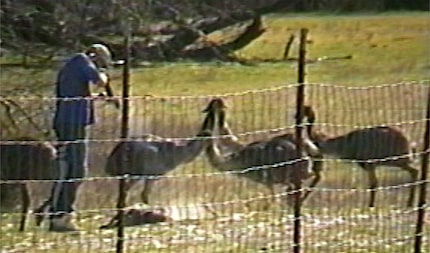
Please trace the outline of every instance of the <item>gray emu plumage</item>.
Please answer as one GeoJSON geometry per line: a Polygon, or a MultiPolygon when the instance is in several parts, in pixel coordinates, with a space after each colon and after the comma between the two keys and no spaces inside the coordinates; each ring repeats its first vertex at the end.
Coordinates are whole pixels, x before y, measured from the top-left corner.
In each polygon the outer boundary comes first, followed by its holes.
{"type": "MultiPolygon", "coordinates": [[[[149,204],[148,196],[154,183],[158,176],[162,176],[176,168],[177,166],[191,162],[201,153],[210,142],[210,137],[215,124],[210,118],[206,117],[197,135],[189,140],[180,142],[162,138],[161,137],[151,138],[149,137],[142,140],[131,140],[118,143],[114,148],[108,157],[105,170],[108,175],[115,176],[123,175],[138,176],[145,176],[144,181],[145,181],[144,188],[141,194],[141,199],[145,204],[149,204]]],[[[128,179],[125,187],[126,192],[140,179],[128,179]]]]}
{"type": "MultiPolygon", "coordinates": [[[[411,151],[411,144],[405,135],[399,130],[395,128],[387,126],[377,126],[369,128],[354,130],[341,136],[330,137],[325,134],[313,130],[312,126],[315,121],[315,112],[309,107],[308,115],[310,123],[307,130],[308,134],[324,155],[329,155],[337,157],[344,160],[353,160],[368,173],[369,180],[370,196],[369,208],[375,206],[376,190],[378,184],[375,169],[380,166],[384,166],[397,167],[408,172],[413,183],[418,179],[418,170],[411,166],[413,161],[411,151]]],[[[415,187],[411,186],[409,197],[407,203],[408,206],[412,206],[414,201],[415,187]]]]}
{"type": "Polygon", "coordinates": [[[297,189],[301,183],[312,175],[312,162],[308,159],[306,151],[299,153],[295,142],[290,139],[292,135],[286,135],[286,138],[277,137],[263,141],[258,141],[247,144],[242,144],[236,141],[225,121],[225,106],[223,100],[219,99],[214,101],[207,109],[208,114],[218,118],[218,125],[223,136],[220,138],[219,142],[229,146],[226,148],[231,150],[227,153],[221,152],[222,146],[214,138],[211,145],[206,148],[206,154],[211,165],[215,168],[222,171],[240,171],[256,167],[257,169],[240,174],[256,182],[268,186],[274,195],[274,185],[278,184],[285,185],[291,190],[297,189]]]}
{"type": "MultiPolygon", "coordinates": [[[[304,154],[310,156],[312,164],[311,167],[313,174],[312,176],[313,178],[308,187],[311,188],[315,187],[322,178],[323,162],[323,156],[316,145],[307,137],[309,136],[303,136],[303,144],[304,154]]],[[[224,136],[219,140],[219,146],[223,149],[225,149],[231,152],[237,152],[247,146],[247,144],[241,143],[235,135],[229,126],[227,122],[221,114],[221,120],[218,121],[218,129],[220,136],[224,136]]],[[[277,135],[271,138],[271,142],[281,141],[285,141],[293,143],[297,146],[297,142],[295,134],[291,133],[284,133],[286,134],[277,135]]],[[[309,106],[304,106],[304,113],[305,119],[308,119],[309,112],[312,110],[309,106]]],[[[311,194],[311,190],[307,190],[302,197],[302,202],[311,194]]],[[[269,185],[273,194],[274,192],[274,184],[269,185]]]]}
{"type": "Polygon", "coordinates": [[[26,182],[19,182],[19,180],[38,180],[55,179],[57,174],[55,168],[55,160],[57,155],[56,150],[52,145],[47,142],[37,142],[35,139],[24,137],[13,140],[15,142],[23,142],[21,143],[0,144],[0,151],[1,156],[0,179],[3,180],[17,180],[18,182],[12,184],[20,187],[22,202],[22,212],[19,229],[20,231],[24,231],[28,210],[31,203],[31,197],[26,182]],[[31,141],[28,143],[25,141],[31,141]]]}

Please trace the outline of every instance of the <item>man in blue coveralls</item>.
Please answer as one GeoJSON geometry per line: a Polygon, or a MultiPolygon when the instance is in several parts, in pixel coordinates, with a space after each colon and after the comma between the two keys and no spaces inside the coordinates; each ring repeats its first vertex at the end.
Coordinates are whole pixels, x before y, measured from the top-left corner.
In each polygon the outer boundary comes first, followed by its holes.
{"type": "Polygon", "coordinates": [[[79,231],[72,221],[73,207],[81,181],[87,174],[87,157],[86,128],[95,122],[94,115],[94,106],[91,97],[90,85],[95,85],[99,87],[106,87],[108,84],[108,76],[100,69],[107,68],[111,63],[111,54],[108,48],[101,44],[92,44],[85,52],[76,54],[66,62],[57,75],[56,86],[56,109],[54,119],[53,126],[57,139],[60,143],[58,150],[58,156],[59,180],[54,184],[50,198],[46,202],[50,208],[50,231],[62,232],[79,231]]]}

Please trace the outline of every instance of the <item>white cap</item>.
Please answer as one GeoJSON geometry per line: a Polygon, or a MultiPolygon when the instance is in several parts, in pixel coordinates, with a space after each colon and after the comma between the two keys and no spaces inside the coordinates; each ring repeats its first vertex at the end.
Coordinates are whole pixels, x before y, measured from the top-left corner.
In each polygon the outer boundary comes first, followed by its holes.
{"type": "Polygon", "coordinates": [[[105,45],[101,44],[92,44],[88,49],[87,51],[88,55],[94,59],[97,65],[100,65],[97,67],[108,67],[113,64],[112,63],[112,56],[110,50],[105,45]]]}

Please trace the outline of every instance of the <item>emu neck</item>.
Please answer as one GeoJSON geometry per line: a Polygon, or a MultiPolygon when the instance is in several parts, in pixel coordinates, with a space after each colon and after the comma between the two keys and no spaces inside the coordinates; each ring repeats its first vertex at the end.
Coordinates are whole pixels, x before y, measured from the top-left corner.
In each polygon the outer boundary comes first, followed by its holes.
{"type": "Polygon", "coordinates": [[[203,150],[205,148],[211,143],[211,140],[207,138],[212,132],[214,128],[215,120],[215,111],[209,111],[206,116],[203,122],[199,132],[195,138],[189,140],[182,145],[178,146],[176,152],[176,156],[172,159],[174,164],[186,163],[190,162],[196,158],[203,150]]]}
{"type": "MultiPolygon", "coordinates": [[[[209,162],[213,167],[219,171],[241,171],[250,168],[243,163],[243,157],[237,156],[233,154],[223,154],[215,143],[207,147],[206,152],[209,162]]],[[[245,173],[241,173],[237,175],[242,176],[252,180],[252,181],[263,184],[267,186],[273,185],[273,181],[270,178],[270,173],[266,170],[258,170],[254,171],[248,171],[245,173]]]]}
{"type": "Polygon", "coordinates": [[[208,144],[209,140],[197,136],[196,139],[192,139],[187,141],[182,145],[178,146],[177,147],[175,151],[172,155],[173,160],[172,158],[174,164],[188,163],[195,159],[202,151],[208,144]]]}
{"type": "Polygon", "coordinates": [[[216,169],[222,171],[227,171],[240,169],[234,162],[230,159],[228,158],[232,156],[230,156],[223,154],[214,140],[213,139],[210,145],[206,147],[206,154],[210,164],[216,169]]]}
{"type": "Polygon", "coordinates": [[[220,144],[224,146],[226,148],[234,152],[238,151],[244,147],[246,146],[238,140],[238,139],[228,125],[227,122],[225,122],[223,127],[219,129],[219,134],[222,136],[219,141],[220,141],[220,144]]]}

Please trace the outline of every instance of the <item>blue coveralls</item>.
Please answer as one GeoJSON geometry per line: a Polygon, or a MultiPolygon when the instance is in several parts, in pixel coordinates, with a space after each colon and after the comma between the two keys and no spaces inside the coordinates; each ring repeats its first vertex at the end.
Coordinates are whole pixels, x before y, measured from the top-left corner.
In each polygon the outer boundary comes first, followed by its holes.
{"type": "Polygon", "coordinates": [[[57,77],[56,86],[56,109],[53,124],[53,128],[57,136],[57,140],[61,143],[58,149],[58,157],[59,181],[55,182],[52,191],[50,199],[50,212],[56,214],[56,216],[73,212],[73,205],[76,199],[78,189],[81,183],[79,180],[75,182],[73,179],[81,179],[85,177],[87,173],[87,133],[86,128],[95,122],[94,115],[94,107],[93,102],[90,98],[90,84],[98,82],[101,79],[97,68],[87,55],[83,53],[78,53],[66,62],[59,72],[57,77]],[[66,182],[63,180],[71,180],[66,182]]]}

